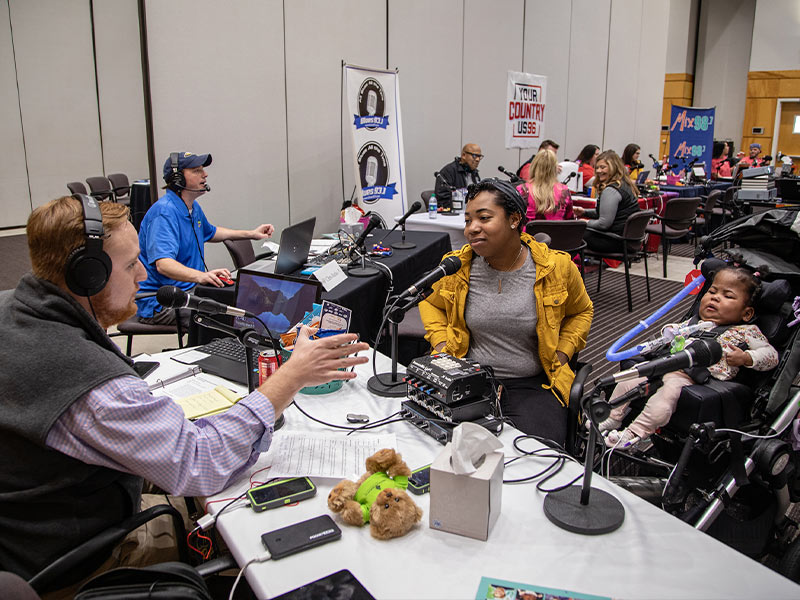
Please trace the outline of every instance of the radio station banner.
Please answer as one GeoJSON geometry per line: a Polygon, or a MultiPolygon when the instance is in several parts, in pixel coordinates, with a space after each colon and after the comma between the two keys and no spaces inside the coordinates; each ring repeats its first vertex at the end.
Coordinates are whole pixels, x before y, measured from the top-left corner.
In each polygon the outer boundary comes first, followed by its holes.
{"type": "Polygon", "coordinates": [[[547,76],[512,71],[508,72],[505,142],[505,148],[526,148],[537,147],[544,138],[545,124],[545,109],[547,76]]]}
{"type": "Polygon", "coordinates": [[[359,204],[364,210],[379,213],[388,224],[406,211],[404,152],[398,76],[396,71],[366,68],[345,64],[344,68],[345,92],[347,96],[348,120],[353,143],[355,175],[358,190],[359,204]]]}
{"type": "Polygon", "coordinates": [[[696,158],[696,165],[704,164],[706,173],[710,175],[714,133],[715,107],[707,108],[698,108],[672,105],[670,123],[670,148],[669,163],[677,165],[671,172],[677,175],[696,158]]]}

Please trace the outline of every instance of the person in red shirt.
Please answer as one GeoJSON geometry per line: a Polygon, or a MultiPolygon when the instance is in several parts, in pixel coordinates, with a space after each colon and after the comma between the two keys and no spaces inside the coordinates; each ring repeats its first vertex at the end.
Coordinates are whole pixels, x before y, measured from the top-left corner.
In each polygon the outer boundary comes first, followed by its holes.
{"type": "Polygon", "coordinates": [[[583,175],[583,182],[585,188],[588,183],[594,176],[594,168],[596,160],[600,153],[598,146],[593,144],[587,144],[581,151],[575,161],[579,165],[578,169],[583,175]]]}
{"type": "Polygon", "coordinates": [[[728,143],[723,141],[714,142],[711,165],[711,178],[716,179],[723,177],[730,178],[732,175],[731,162],[728,157],[729,149],[728,143]]]}
{"type": "Polygon", "coordinates": [[[744,157],[739,160],[741,164],[746,167],[757,167],[762,165],[763,159],[759,157],[761,150],[761,145],[755,142],[750,144],[749,149],[749,156],[744,157]]]}

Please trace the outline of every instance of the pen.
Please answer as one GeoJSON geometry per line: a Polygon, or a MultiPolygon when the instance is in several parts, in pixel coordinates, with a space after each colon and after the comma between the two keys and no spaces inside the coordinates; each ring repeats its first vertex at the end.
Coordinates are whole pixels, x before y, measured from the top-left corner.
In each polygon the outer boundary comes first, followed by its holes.
{"type": "Polygon", "coordinates": [[[202,373],[202,369],[199,366],[195,366],[184,372],[168,378],[164,380],[159,379],[154,383],[149,386],[149,391],[153,391],[157,389],[166,387],[166,386],[176,382],[202,373]]]}

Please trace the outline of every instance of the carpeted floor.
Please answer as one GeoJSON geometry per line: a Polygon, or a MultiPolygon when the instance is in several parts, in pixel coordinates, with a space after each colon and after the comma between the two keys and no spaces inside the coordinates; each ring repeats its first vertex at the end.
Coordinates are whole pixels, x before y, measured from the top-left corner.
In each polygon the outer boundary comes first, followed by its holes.
{"type": "Polygon", "coordinates": [[[0,266],[0,290],[11,289],[15,287],[23,274],[30,270],[31,266],[27,244],[27,236],[23,234],[19,235],[5,236],[0,237],[0,257],[2,257],[2,266],[0,266]]]}

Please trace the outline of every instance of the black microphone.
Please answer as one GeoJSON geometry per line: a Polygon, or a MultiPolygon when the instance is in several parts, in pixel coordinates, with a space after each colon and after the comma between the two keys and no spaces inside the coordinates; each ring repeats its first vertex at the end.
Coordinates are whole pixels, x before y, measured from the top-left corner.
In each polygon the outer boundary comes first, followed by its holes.
{"type": "Polygon", "coordinates": [[[254,314],[239,308],[226,305],[210,299],[195,296],[175,286],[161,286],[156,293],[156,300],[164,307],[176,309],[184,308],[208,314],[223,314],[235,316],[244,316],[255,318],[254,314]]]}
{"type": "Polygon", "coordinates": [[[498,170],[502,173],[510,178],[511,183],[517,183],[522,182],[522,179],[514,173],[512,173],[508,171],[502,166],[498,166],[498,170]]]}
{"type": "Polygon", "coordinates": [[[441,180],[441,181],[448,189],[452,191],[452,190],[457,189],[456,188],[447,182],[441,174],[440,171],[435,171],[434,174],[436,179],[441,180]]]}
{"type": "Polygon", "coordinates": [[[453,274],[461,268],[462,264],[460,258],[453,256],[445,258],[439,265],[429,272],[407,289],[400,294],[398,300],[412,296],[424,290],[443,277],[453,274]]]}
{"type": "Polygon", "coordinates": [[[355,242],[355,247],[359,247],[363,246],[367,236],[377,227],[380,225],[381,221],[378,215],[374,214],[370,216],[369,223],[365,227],[355,242]]]}
{"type": "Polygon", "coordinates": [[[716,340],[706,339],[699,339],[694,341],[682,351],[666,357],[656,359],[639,364],[630,369],[599,379],[597,383],[598,387],[608,386],[640,377],[652,377],[692,367],[708,367],[719,361],[722,356],[722,347],[716,340]]]}
{"type": "Polygon", "coordinates": [[[562,184],[566,185],[570,180],[578,175],[577,171],[572,171],[562,182],[562,184]]]}
{"type": "Polygon", "coordinates": [[[210,192],[211,190],[210,186],[207,184],[203,184],[203,188],[199,189],[194,189],[188,188],[179,184],[175,183],[174,186],[180,189],[192,192],[210,192]]]}
{"type": "Polygon", "coordinates": [[[415,213],[421,209],[422,205],[420,201],[415,201],[410,207],[406,213],[399,219],[395,227],[403,225],[410,216],[415,213]]]}

